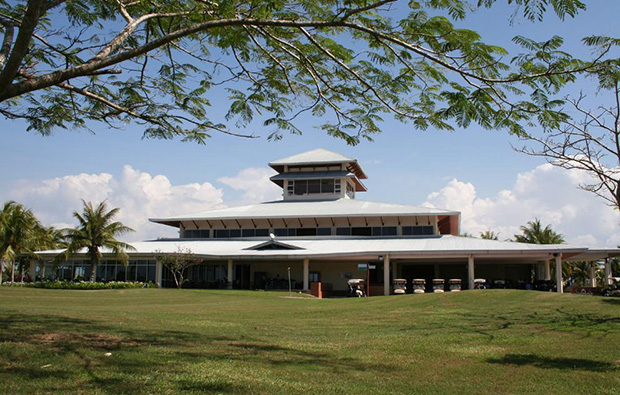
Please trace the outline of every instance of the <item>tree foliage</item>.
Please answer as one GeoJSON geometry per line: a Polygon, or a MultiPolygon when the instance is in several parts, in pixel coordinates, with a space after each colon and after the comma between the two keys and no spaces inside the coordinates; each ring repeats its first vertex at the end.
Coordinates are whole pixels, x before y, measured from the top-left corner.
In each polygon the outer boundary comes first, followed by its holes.
{"type": "Polygon", "coordinates": [[[188,268],[198,264],[202,261],[196,258],[195,256],[189,248],[184,248],[179,246],[176,252],[172,253],[164,253],[160,250],[156,251],[156,260],[159,262],[171,272],[177,288],[180,289],[185,281],[185,273],[188,268]]]}
{"type": "MultiPolygon", "coordinates": [[[[419,129],[465,127],[474,122],[485,128],[503,128],[520,135],[529,124],[542,122],[545,128],[557,126],[564,117],[558,102],[546,98],[596,62],[579,61],[561,50],[562,38],[553,37],[541,43],[519,36],[514,39],[524,52],[510,57],[502,47],[485,43],[476,31],[457,27],[476,7],[493,7],[497,0],[413,0],[406,2],[393,0],[253,0],[134,0],[26,0],[11,2],[0,0],[0,24],[4,40],[0,50],[0,111],[6,118],[27,120],[30,129],[46,135],[59,128],[86,128],[89,121],[101,121],[116,128],[132,121],[144,125],[146,138],[179,138],[202,143],[215,131],[254,138],[251,128],[259,120],[271,139],[281,138],[283,132],[302,133],[298,122],[306,116],[320,117],[322,130],[353,145],[380,132],[380,121],[388,114],[419,129]],[[213,103],[226,105],[223,111],[213,103]]],[[[561,18],[572,17],[586,6],[580,0],[507,0],[500,3],[515,4],[523,17],[538,22],[549,11],[561,18]]]]}
{"type": "Polygon", "coordinates": [[[480,237],[481,239],[494,240],[498,240],[499,234],[489,229],[488,229],[484,232],[480,232],[480,237]]]}
{"type": "Polygon", "coordinates": [[[551,229],[550,225],[548,225],[543,228],[539,219],[535,219],[534,221],[529,221],[526,226],[521,226],[520,228],[523,234],[514,236],[514,240],[517,242],[536,244],[560,244],[564,243],[564,239],[563,235],[557,233],[551,229]]]}
{"type": "Polygon", "coordinates": [[[101,248],[106,248],[111,250],[121,262],[125,262],[129,259],[125,251],[134,249],[131,245],[116,239],[116,237],[135,231],[119,222],[113,221],[115,216],[119,213],[119,208],[114,208],[108,211],[107,203],[104,201],[94,206],[92,202],[86,202],[82,199],[83,209],[82,213],[74,212],[73,215],[78,221],[78,227],[74,229],[66,229],[66,235],[68,244],[65,254],[66,258],[85,249],[88,256],[91,262],[91,274],[90,281],[94,282],[96,278],[96,271],[102,255],[101,248]]]}
{"type": "MultiPolygon", "coordinates": [[[[585,74],[598,85],[598,94],[591,99],[582,92],[576,97],[568,97],[566,101],[572,113],[572,117],[563,119],[556,128],[552,128],[543,134],[525,134],[521,136],[529,144],[518,151],[534,156],[544,157],[553,165],[567,169],[574,169],[590,174],[592,181],[579,186],[585,190],[593,193],[601,198],[612,207],[620,210],[620,59],[603,61],[585,74]]],[[[620,39],[599,37],[589,39],[588,43],[594,45],[620,45],[620,39]]]]}

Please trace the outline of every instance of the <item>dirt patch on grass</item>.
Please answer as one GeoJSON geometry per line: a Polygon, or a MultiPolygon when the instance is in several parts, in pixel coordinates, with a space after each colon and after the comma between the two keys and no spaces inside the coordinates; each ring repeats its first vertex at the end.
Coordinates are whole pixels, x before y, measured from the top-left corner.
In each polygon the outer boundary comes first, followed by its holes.
{"type": "Polygon", "coordinates": [[[75,346],[104,349],[117,349],[121,346],[137,346],[142,345],[142,342],[130,339],[123,339],[122,337],[114,335],[96,334],[72,333],[50,332],[36,335],[31,338],[31,342],[39,344],[48,345],[55,348],[65,348],[75,346]]]}

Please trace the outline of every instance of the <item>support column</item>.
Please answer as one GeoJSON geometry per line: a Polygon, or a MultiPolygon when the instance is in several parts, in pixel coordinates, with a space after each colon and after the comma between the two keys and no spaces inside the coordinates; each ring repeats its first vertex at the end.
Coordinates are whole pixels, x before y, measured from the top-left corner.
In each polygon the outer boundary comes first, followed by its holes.
{"type": "Polygon", "coordinates": [[[156,262],[156,268],[155,281],[159,289],[160,288],[162,287],[162,277],[163,267],[162,263],[158,260],[156,262]]]}
{"type": "Polygon", "coordinates": [[[227,263],[227,289],[232,289],[233,283],[233,260],[231,259],[229,259],[227,263]]]}
{"type": "Polygon", "coordinates": [[[474,259],[473,255],[469,255],[468,258],[468,288],[471,290],[475,289],[474,288],[475,271],[474,264],[474,259]]]}
{"type": "Polygon", "coordinates": [[[388,296],[389,294],[390,296],[390,259],[389,255],[385,255],[383,260],[384,270],[384,295],[388,296]]]}
{"type": "Polygon", "coordinates": [[[544,280],[548,281],[552,280],[551,279],[550,260],[545,260],[544,263],[544,280]]]}
{"type": "Polygon", "coordinates": [[[590,262],[590,286],[593,287],[597,287],[596,274],[596,269],[597,263],[595,262],[590,262]]]}
{"type": "Polygon", "coordinates": [[[303,290],[308,292],[309,288],[309,258],[304,258],[303,263],[303,290]]]}
{"type": "Polygon", "coordinates": [[[612,275],[610,259],[609,258],[605,258],[604,271],[604,287],[606,288],[612,285],[612,275]]]}
{"type": "Polygon", "coordinates": [[[557,292],[559,293],[563,293],[563,288],[562,267],[562,260],[561,253],[560,255],[559,253],[555,255],[556,277],[556,284],[557,292]]]}

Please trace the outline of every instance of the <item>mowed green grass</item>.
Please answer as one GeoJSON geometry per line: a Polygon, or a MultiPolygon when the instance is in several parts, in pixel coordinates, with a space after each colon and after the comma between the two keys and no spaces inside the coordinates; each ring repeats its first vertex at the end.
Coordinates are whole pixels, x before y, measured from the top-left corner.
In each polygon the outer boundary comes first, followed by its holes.
{"type": "Polygon", "coordinates": [[[310,298],[289,299],[282,293],[245,291],[163,290],[154,289],[89,291],[0,288],[0,393],[260,393],[337,394],[416,393],[474,393],[617,394],[620,388],[620,299],[521,291],[486,290],[454,293],[347,299],[318,300],[310,298]]]}

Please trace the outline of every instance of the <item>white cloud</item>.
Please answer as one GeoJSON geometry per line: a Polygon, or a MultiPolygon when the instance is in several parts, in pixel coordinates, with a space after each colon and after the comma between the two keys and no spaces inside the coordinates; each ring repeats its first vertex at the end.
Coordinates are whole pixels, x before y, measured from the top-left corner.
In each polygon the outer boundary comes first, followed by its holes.
{"type": "Polygon", "coordinates": [[[530,171],[518,174],[512,189],[500,191],[494,198],[478,198],[474,184],[452,179],[439,191],[429,194],[424,205],[462,211],[462,232],[468,232],[477,235],[489,228],[500,233],[500,239],[511,238],[520,232],[518,227],[538,217],[544,225],[551,224],[552,229],[563,234],[568,242],[578,245],[615,247],[620,241],[620,216],[618,212],[603,203],[601,199],[588,192],[578,189],[578,185],[589,182],[587,174],[575,170],[569,171],[547,164],[543,164],[530,171]]]}
{"type": "Polygon", "coordinates": [[[33,210],[42,223],[61,227],[76,226],[72,216],[73,211],[80,211],[82,206],[80,200],[97,202],[107,199],[110,207],[121,207],[118,220],[135,229],[136,233],[126,236],[126,240],[133,241],[158,237],[175,237],[179,232],[174,228],[148,222],[148,217],[163,217],[225,207],[223,200],[223,192],[208,182],[179,185],[172,185],[167,177],[162,175],[151,175],[126,165],[118,179],[107,173],[70,175],[41,181],[22,181],[8,194],[9,198],[20,202],[33,210]]]}
{"type": "Polygon", "coordinates": [[[238,191],[244,191],[241,200],[232,205],[249,204],[273,200],[279,200],[282,196],[282,189],[268,179],[277,173],[271,168],[246,168],[233,177],[220,177],[218,181],[238,191]]]}

